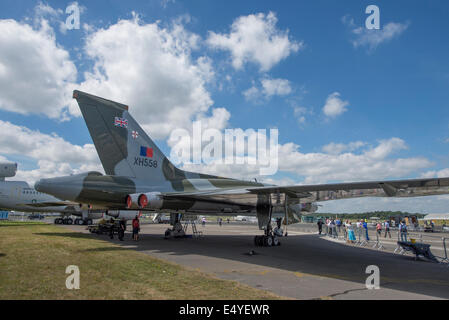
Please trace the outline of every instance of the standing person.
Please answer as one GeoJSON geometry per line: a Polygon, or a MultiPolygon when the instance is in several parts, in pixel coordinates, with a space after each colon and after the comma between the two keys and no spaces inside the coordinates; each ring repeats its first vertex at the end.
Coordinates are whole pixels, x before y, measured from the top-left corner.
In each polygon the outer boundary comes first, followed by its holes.
{"type": "Polygon", "coordinates": [[[140,224],[137,214],[133,220],[132,219],[133,235],[133,240],[136,241],[138,240],[138,234],[140,230],[140,224]]]}
{"type": "Polygon", "coordinates": [[[204,227],[206,223],[206,219],[204,216],[202,219],[202,226],[204,227]]]}
{"type": "Polygon", "coordinates": [[[115,223],[113,218],[110,218],[109,223],[109,233],[110,239],[113,239],[114,229],[114,227],[115,223]]]}
{"type": "Polygon", "coordinates": [[[334,219],[331,220],[332,236],[333,238],[337,238],[338,236],[336,223],[334,219]]]}
{"type": "Polygon", "coordinates": [[[220,217],[218,222],[220,227],[222,226],[222,217],[221,219],[220,217]]]}
{"type": "Polygon", "coordinates": [[[407,242],[407,227],[404,221],[401,221],[400,226],[399,224],[399,229],[401,236],[401,241],[406,242],[407,242]]]}
{"type": "Polygon", "coordinates": [[[378,222],[376,226],[376,229],[378,236],[381,236],[382,226],[380,222],[378,222]]]}
{"type": "Polygon", "coordinates": [[[340,219],[337,218],[335,222],[335,223],[337,227],[338,233],[342,232],[341,231],[341,227],[342,223],[340,219]]]}
{"type": "Polygon", "coordinates": [[[119,226],[118,237],[120,241],[123,241],[126,228],[126,222],[125,218],[122,218],[119,223],[119,226]]]}
{"type": "Polygon", "coordinates": [[[356,223],[356,231],[358,235],[359,241],[360,241],[362,230],[362,220],[358,221],[356,223]]]}
{"type": "Polygon", "coordinates": [[[351,222],[349,222],[348,226],[347,224],[348,236],[348,241],[349,243],[353,243],[357,240],[356,239],[354,231],[354,228],[351,222]]]}
{"type": "Polygon", "coordinates": [[[344,239],[348,239],[348,230],[349,222],[347,219],[346,222],[343,223],[344,239]]]}
{"type": "Polygon", "coordinates": [[[322,231],[323,222],[320,218],[317,223],[318,229],[319,234],[321,235],[322,231]]]}
{"type": "Polygon", "coordinates": [[[386,238],[387,236],[387,232],[389,236],[390,239],[391,237],[390,229],[390,225],[389,221],[386,220],[384,225],[385,227],[385,233],[384,237],[386,238]]]}
{"type": "Polygon", "coordinates": [[[368,229],[368,225],[366,219],[363,221],[363,225],[362,223],[364,230],[365,228],[365,235],[366,241],[369,241],[368,229]]]}

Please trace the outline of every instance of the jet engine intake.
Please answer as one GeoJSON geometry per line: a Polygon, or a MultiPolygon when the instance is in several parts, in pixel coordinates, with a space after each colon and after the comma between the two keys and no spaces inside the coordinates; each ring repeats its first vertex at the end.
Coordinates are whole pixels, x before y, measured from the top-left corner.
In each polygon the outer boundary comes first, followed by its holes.
{"type": "Polygon", "coordinates": [[[128,209],[136,208],[143,209],[151,209],[153,210],[162,208],[163,201],[160,196],[160,192],[150,192],[146,193],[137,194],[137,193],[128,195],[126,198],[126,205],[128,209]]]}
{"type": "Polygon", "coordinates": [[[138,198],[138,204],[140,208],[153,209],[158,209],[162,208],[163,202],[160,192],[147,192],[149,193],[140,194],[138,198]]]}
{"type": "Polygon", "coordinates": [[[126,197],[126,207],[129,209],[133,208],[137,208],[138,206],[138,199],[140,194],[131,194],[126,197]]]}

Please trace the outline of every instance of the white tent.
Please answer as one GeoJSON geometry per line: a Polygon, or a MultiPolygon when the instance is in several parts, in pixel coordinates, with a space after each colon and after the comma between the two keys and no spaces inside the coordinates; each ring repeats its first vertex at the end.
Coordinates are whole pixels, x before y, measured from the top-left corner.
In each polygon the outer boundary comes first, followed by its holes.
{"type": "Polygon", "coordinates": [[[428,214],[422,219],[425,220],[449,220],[449,213],[438,213],[434,214],[428,214]]]}

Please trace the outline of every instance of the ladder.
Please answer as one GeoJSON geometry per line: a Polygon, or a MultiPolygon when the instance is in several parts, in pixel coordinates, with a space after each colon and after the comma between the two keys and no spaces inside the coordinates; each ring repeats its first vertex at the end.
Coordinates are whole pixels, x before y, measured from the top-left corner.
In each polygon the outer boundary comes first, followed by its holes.
{"type": "MultiPolygon", "coordinates": [[[[190,221],[190,223],[192,227],[193,237],[195,238],[199,238],[203,236],[203,235],[202,231],[198,231],[196,225],[195,221],[190,221]]],[[[189,221],[188,220],[185,224],[184,228],[184,232],[187,233],[188,225],[189,225],[189,221]]]]}

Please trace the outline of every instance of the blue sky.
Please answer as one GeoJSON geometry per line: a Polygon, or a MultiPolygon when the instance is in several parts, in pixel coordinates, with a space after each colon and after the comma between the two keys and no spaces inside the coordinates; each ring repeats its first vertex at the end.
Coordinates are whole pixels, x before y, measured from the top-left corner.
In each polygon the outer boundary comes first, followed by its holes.
{"type": "MultiPolygon", "coordinates": [[[[79,31],[60,28],[67,16],[65,9],[73,2],[57,1],[43,2],[6,0],[0,3],[0,45],[0,85],[0,117],[2,130],[12,134],[3,138],[1,157],[19,163],[18,179],[33,181],[37,178],[99,168],[99,163],[83,120],[67,99],[67,92],[78,88],[129,104],[134,115],[157,141],[165,152],[170,153],[169,132],[178,127],[186,127],[197,118],[206,118],[218,128],[278,128],[281,148],[279,173],[271,177],[260,177],[268,182],[287,183],[318,183],[344,181],[449,176],[449,43],[446,38],[449,30],[449,3],[445,1],[283,1],[131,1],[77,1],[81,10],[79,31]],[[167,94],[187,119],[163,115],[162,111],[171,108],[164,97],[139,96],[139,86],[167,94]],[[380,8],[380,30],[365,30],[366,7],[373,4],[380,8]],[[245,37],[245,32],[258,29],[261,38],[260,45],[245,37]],[[54,90],[41,95],[34,84],[46,82],[54,90]],[[175,73],[188,84],[170,82],[175,73]],[[32,52],[37,43],[45,43],[38,52],[32,52]],[[274,44],[274,38],[282,39],[284,46],[274,44]],[[238,51],[246,53],[239,65],[238,51]],[[133,78],[133,68],[143,73],[133,78]],[[52,99],[52,92],[60,92],[60,97],[52,99]],[[11,139],[19,136],[17,143],[11,145],[11,139]],[[162,84],[155,80],[155,74],[160,75],[162,84]],[[114,35],[118,38],[121,44],[113,43],[114,35]],[[44,154],[38,148],[51,149],[44,154]],[[178,48],[172,41],[181,43],[178,48]],[[162,63],[153,65],[155,59],[162,63]]],[[[409,210],[445,211],[446,197],[394,201],[384,200],[379,205],[369,199],[325,205],[322,210],[351,211],[356,204],[357,209],[390,208],[409,210]]],[[[235,168],[209,167],[205,165],[196,169],[223,175],[232,172],[238,178],[250,179],[257,174],[245,167],[235,168]]]]}

